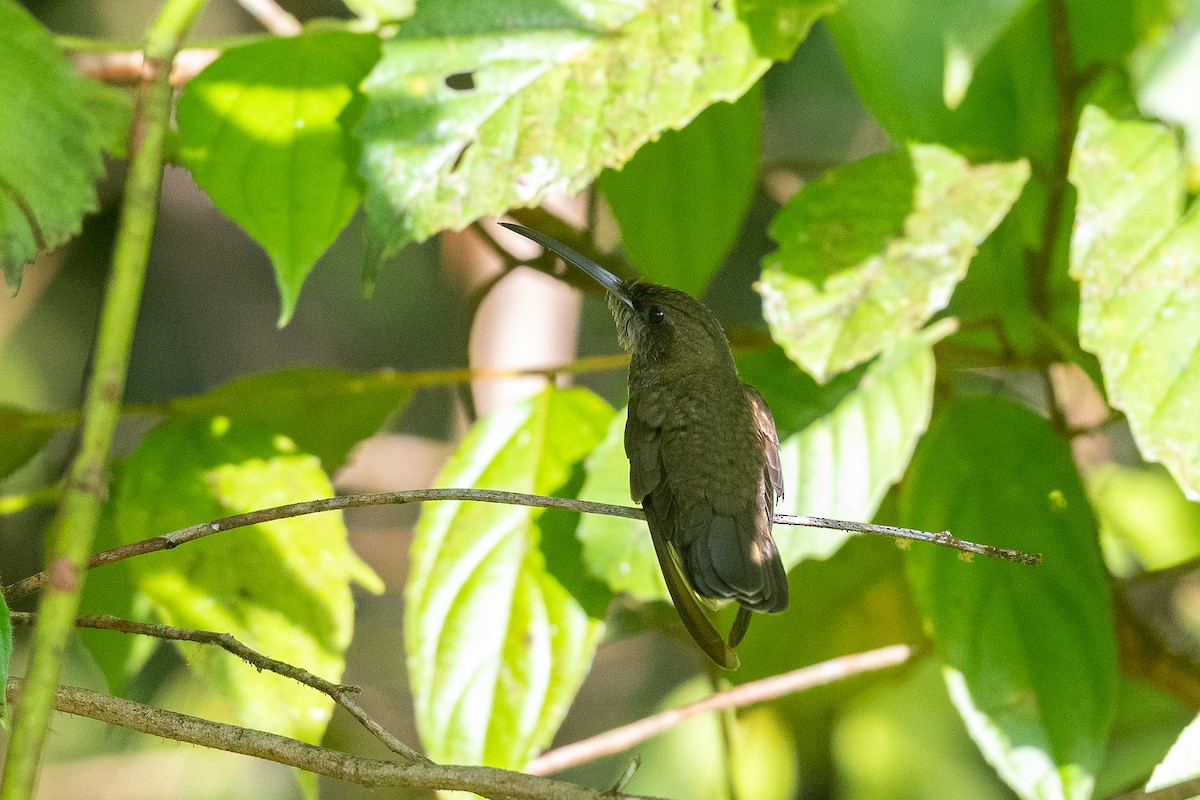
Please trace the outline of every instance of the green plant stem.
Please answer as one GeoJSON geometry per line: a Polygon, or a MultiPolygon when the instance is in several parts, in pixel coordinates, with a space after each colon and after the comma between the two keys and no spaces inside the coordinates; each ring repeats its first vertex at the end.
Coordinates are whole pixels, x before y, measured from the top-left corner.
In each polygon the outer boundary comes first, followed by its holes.
{"type": "Polygon", "coordinates": [[[169,68],[191,23],[204,6],[206,0],[167,0],[149,31],[145,51],[145,66],[131,133],[131,162],[125,190],[110,274],[94,351],[93,368],[85,401],[79,449],[69,468],[60,507],[48,530],[48,581],[43,588],[28,675],[15,715],[0,792],[0,800],[27,800],[32,796],[66,644],[78,608],[86,567],[107,486],[107,464],[113,435],[120,413],[132,342],[161,189],[163,141],[169,124],[172,93],[169,68]]]}
{"type": "MultiPolygon", "coordinates": [[[[1066,209],[1071,155],[1078,130],[1078,100],[1079,86],[1074,67],[1074,54],[1070,33],[1066,0],[1047,0],[1051,45],[1051,59],[1057,92],[1055,146],[1051,171],[1047,178],[1047,194],[1040,247],[1028,255],[1030,306],[1047,328],[1053,329],[1053,303],[1051,295],[1051,283],[1063,225],[1063,214],[1066,209]]],[[[1040,372],[1046,396],[1047,412],[1055,430],[1064,436],[1068,426],[1065,414],[1060,408],[1047,363],[1041,367],[1040,372]]]]}

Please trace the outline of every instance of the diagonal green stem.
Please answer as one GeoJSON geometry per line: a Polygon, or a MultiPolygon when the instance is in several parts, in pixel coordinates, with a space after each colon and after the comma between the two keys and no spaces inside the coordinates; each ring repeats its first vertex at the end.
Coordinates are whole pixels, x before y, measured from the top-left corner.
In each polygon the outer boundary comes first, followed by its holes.
{"type": "Polygon", "coordinates": [[[170,67],[191,23],[205,5],[205,0],[167,0],[147,35],[144,69],[131,136],[131,160],[111,267],[94,353],[94,366],[87,390],[78,452],[70,465],[60,506],[48,530],[48,573],[52,576],[43,589],[27,680],[17,708],[0,791],[0,800],[28,800],[32,795],[65,648],[77,611],[87,563],[107,486],[107,466],[113,433],[119,418],[133,336],[161,189],[163,142],[169,124],[171,99],[170,67]]]}

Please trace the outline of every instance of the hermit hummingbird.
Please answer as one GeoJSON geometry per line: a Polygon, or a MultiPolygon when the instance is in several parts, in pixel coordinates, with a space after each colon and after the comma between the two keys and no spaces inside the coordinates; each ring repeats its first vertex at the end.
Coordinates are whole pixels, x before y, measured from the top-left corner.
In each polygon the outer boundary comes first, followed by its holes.
{"type": "Polygon", "coordinates": [[[604,287],[622,347],[630,353],[628,414],[623,443],[630,463],[630,495],[644,510],[659,564],[671,597],[691,637],[714,662],[730,670],[740,663],[733,651],[746,632],[752,611],[780,613],[788,606],[788,582],[772,533],[773,508],[783,493],[778,440],[774,420],[760,392],[740,380],[723,328],[711,310],[681,290],[638,280],[622,280],[578,252],[537,231],[519,225],[499,223],[545,247],[584,271],[604,287]],[[735,601],[741,605],[726,644],[698,603],[693,592],[714,601],[735,601]]]}

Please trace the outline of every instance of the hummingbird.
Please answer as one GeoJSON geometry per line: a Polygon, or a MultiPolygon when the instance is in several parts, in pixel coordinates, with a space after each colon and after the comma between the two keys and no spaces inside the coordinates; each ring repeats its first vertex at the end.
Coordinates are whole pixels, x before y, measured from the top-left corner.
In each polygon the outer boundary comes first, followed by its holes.
{"type": "Polygon", "coordinates": [[[643,508],[664,580],[687,631],[706,655],[725,669],[736,669],[740,662],[734,650],[748,629],[752,611],[780,613],[788,606],[788,582],[772,533],[773,508],[783,492],[778,439],[773,417],[760,392],[740,380],[725,333],[713,312],[681,290],[638,280],[622,280],[576,251],[535,230],[502,221],[503,226],[530,239],[583,270],[605,289],[621,346],[630,353],[628,414],[623,444],[630,464],[630,496],[643,508]],[[740,607],[726,642],[716,630],[696,599],[697,594],[714,602],[735,601],[740,607]]]}

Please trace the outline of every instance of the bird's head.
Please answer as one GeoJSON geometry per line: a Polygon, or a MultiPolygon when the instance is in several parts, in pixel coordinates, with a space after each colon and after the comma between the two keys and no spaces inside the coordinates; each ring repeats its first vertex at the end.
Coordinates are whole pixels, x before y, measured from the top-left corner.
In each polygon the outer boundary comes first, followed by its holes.
{"type": "Polygon", "coordinates": [[[618,338],[623,348],[630,352],[635,366],[666,367],[685,372],[712,366],[734,368],[728,343],[719,321],[703,304],[680,290],[639,280],[622,280],[590,259],[552,238],[531,229],[508,223],[500,224],[540,244],[587,273],[607,290],[608,305],[616,323],[618,338]]]}

